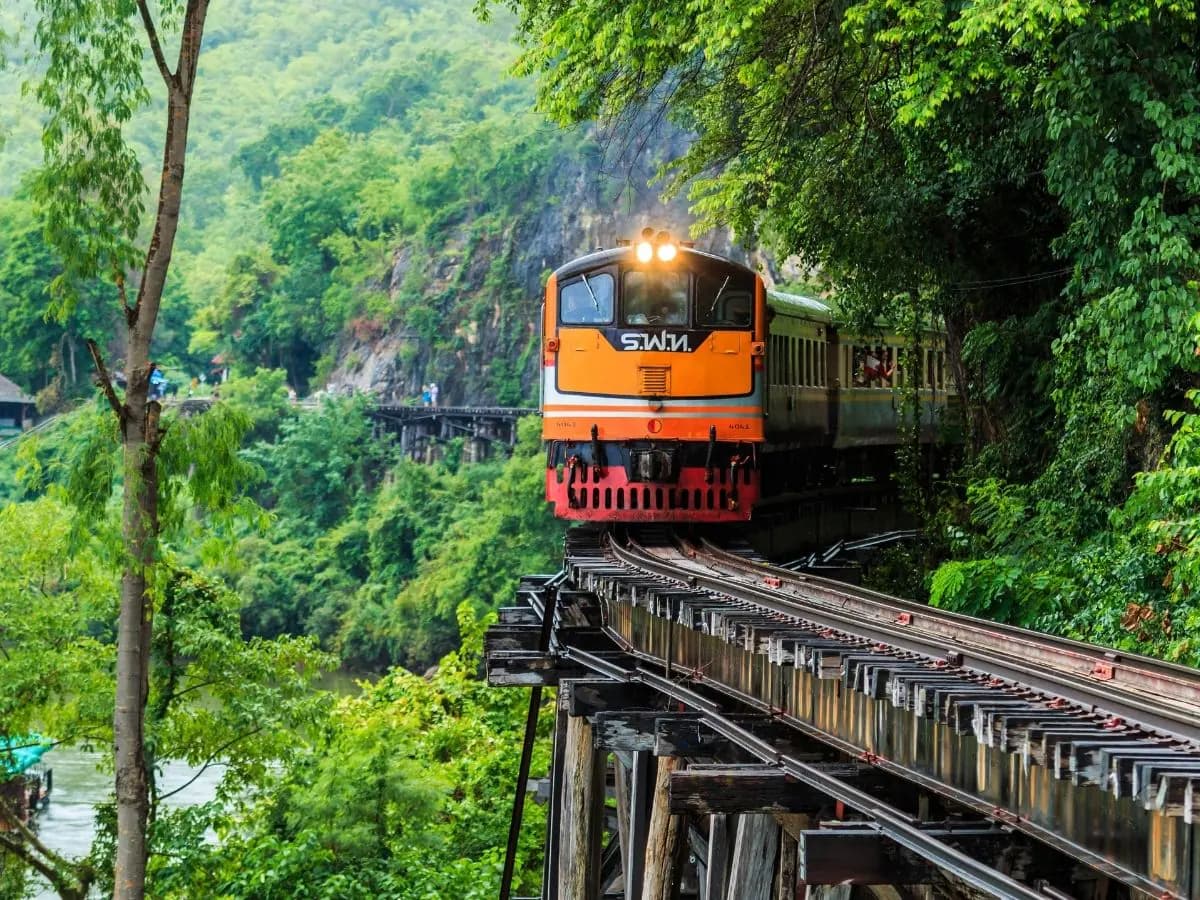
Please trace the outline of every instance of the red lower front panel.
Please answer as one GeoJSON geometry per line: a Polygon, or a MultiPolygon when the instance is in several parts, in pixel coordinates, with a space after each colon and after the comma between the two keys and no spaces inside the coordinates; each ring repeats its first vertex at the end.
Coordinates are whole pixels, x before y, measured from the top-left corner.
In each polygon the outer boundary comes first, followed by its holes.
{"type": "Polygon", "coordinates": [[[703,467],[683,468],[676,483],[629,482],[623,467],[607,466],[598,474],[588,465],[547,470],[546,499],[554,504],[556,517],[573,520],[645,522],[729,522],[750,520],[752,508],[761,496],[759,471],[748,467],[731,472],[726,469],[712,469],[710,481],[707,477],[703,467]]]}

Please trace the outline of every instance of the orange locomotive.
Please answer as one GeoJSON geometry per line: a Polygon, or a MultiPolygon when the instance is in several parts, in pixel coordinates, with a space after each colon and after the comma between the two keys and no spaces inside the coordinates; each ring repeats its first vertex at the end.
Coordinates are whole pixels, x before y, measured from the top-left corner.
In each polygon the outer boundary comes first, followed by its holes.
{"type": "Polygon", "coordinates": [[[559,268],[548,281],[543,316],[543,436],[547,446],[547,496],[559,517],[580,520],[663,522],[725,522],[749,520],[753,507],[764,497],[864,479],[886,478],[898,442],[902,405],[898,390],[915,378],[920,440],[932,457],[932,445],[946,435],[946,411],[958,400],[946,364],[943,333],[926,327],[915,355],[900,336],[879,329],[868,336],[840,332],[829,307],[808,298],[766,291],[762,279],[749,268],[646,230],[637,243],[585,255],[559,268]],[[913,371],[907,373],[897,364],[904,352],[913,371]]]}
{"type": "Polygon", "coordinates": [[[672,242],[663,231],[654,239],[650,233],[636,244],[590,254],[562,266],[548,280],[543,317],[543,435],[548,444],[547,496],[559,517],[588,520],[721,522],[745,520],[761,494],[758,454],[764,438],[764,362],[767,312],[764,285],[757,273],[731,261],[672,242]]]}

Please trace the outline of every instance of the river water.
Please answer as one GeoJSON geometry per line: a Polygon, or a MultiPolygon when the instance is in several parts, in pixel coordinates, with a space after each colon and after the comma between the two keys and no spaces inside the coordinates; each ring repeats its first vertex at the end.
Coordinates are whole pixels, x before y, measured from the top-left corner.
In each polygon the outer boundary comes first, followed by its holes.
{"type": "MultiPolygon", "coordinates": [[[[101,753],[60,747],[43,756],[42,765],[53,770],[53,787],[49,804],[37,817],[39,836],[48,847],[70,858],[82,857],[89,852],[95,833],[95,805],[110,799],[113,789],[113,774],[98,768],[101,753]]],[[[198,770],[180,761],[169,761],[163,764],[159,783],[164,794],[179,788],[191,779],[196,779],[163,802],[165,807],[187,807],[212,800],[224,772],[224,766],[214,765],[198,775],[198,770]]],[[[355,695],[359,693],[358,679],[375,680],[375,675],[363,676],[336,670],[325,674],[318,680],[318,688],[342,695],[355,695]]],[[[52,900],[59,896],[44,884],[33,896],[38,900],[52,900]]]]}
{"type": "MultiPolygon", "coordinates": [[[[39,836],[52,849],[68,857],[81,857],[89,852],[95,832],[95,805],[106,801],[112,795],[113,775],[97,767],[102,754],[71,748],[56,748],[42,758],[44,766],[53,770],[53,787],[49,805],[37,815],[39,836]]],[[[213,798],[224,770],[222,766],[211,766],[197,776],[197,770],[181,762],[169,761],[163,765],[160,781],[165,794],[195,777],[192,783],[164,801],[163,806],[182,807],[205,802],[213,798]]],[[[39,900],[52,900],[57,894],[44,885],[34,896],[39,900]]]]}

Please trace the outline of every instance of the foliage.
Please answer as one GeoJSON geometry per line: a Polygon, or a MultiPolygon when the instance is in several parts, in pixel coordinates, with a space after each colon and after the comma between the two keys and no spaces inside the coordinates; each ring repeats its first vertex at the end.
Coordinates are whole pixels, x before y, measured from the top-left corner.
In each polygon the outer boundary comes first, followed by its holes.
{"type": "Polygon", "coordinates": [[[1175,411],[1168,416],[1178,427],[1162,463],[1153,471],[1140,474],[1128,501],[1111,513],[1107,524],[1077,541],[1064,532],[1047,539],[1044,530],[1061,510],[1053,500],[1034,500],[1032,493],[993,481],[974,484],[968,493],[972,528],[958,531],[958,552],[968,558],[944,563],[932,577],[932,603],[987,618],[1027,624],[1107,646],[1200,666],[1200,649],[1193,636],[1200,621],[1200,606],[1194,593],[1200,557],[1199,530],[1195,513],[1200,481],[1199,416],[1175,411]]]}
{"type": "MultiPolygon", "coordinates": [[[[386,895],[401,900],[434,897],[488,898],[497,892],[511,803],[508,787],[520,752],[526,697],[523,692],[497,692],[478,679],[483,629],[492,619],[477,620],[465,605],[460,614],[464,648],[445,657],[428,679],[395,670],[374,685],[364,685],[362,696],[342,699],[320,740],[287,767],[278,783],[244,821],[228,831],[220,848],[213,848],[164,897],[208,896],[218,898],[366,898],[386,895]]],[[[540,878],[540,831],[546,811],[527,800],[517,870],[519,887],[531,889],[540,878]]],[[[533,766],[547,766],[550,716],[544,714],[533,766]]]]}
{"type": "Polygon", "coordinates": [[[311,634],[355,668],[380,668],[398,663],[421,671],[458,643],[455,611],[464,600],[480,613],[510,594],[521,572],[546,570],[556,560],[562,530],[541,500],[544,472],[536,418],[520,423],[518,444],[510,460],[452,467],[394,460],[388,440],[373,438],[360,400],[330,400],[284,424],[276,444],[258,444],[251,453],[269,473],[263,497],[273,501],[277,524],[269,541],[254,533],[239,537],[234,556],[224,558],[217,571],[247,600],[242,614],[245,632],[258,635],[311,634]]]}
{"type": "Polygon", "coordinates": [[[288,511],[288,529],[303,535],[313,535],[329,528],[346,515],[359,496],[375,486],[392,454],[389,441],[372,439],[372,421],[367,414],[368,400],[364,397],[337,398],[324,396],[316,413],[287,419],[281,424],[279,440],[273,444],[261,444],[249,455],[267,471],[269,488],[260,499],[269,508],[288,511]]]}
{"type": "Polygon", "coordinates": [[[934,597],[961,608],[1178,656],[1180,644],[1149,627],[1125,628],[1133,607],[1158,610],[1164,566],[1148,538],[1143,485],[1173,477],[1155,466],[1177,420],[1161,428],[1158,410],[1177,408],[1199,365],[1189,324],[1196,302],[1200,231],[1194,200],[1200,175],[1200,88],[1195,80],[1196,12],[1191,6],[1146,0],[1109,4],[899,2],[870,0],[835,6],[803,0],[771,0],[745,5],[686,0],[581,3],[511,0],[525,49],[517,71],[539,75],[539,106],[563,124],[603,117],[621,129],[635,124],[643,109],[672,116],[697,135],[690,147],[663,169],[674,190],[688,189],[705,226],[723,222],[796,255],[833,285],[842,310],[865,319],[881,314],[896,296],[945,320],[957,385],[968,405],[974,454],[965,476],[966,503],[952,503],[940,513],[942,552],[952,558],[932,580],[934,597]],[[1137,470],[1157,470],[1135,483],[1137,470]]]}
{"type": "MultiPolygon", "coordinates": [[[[254,510],[240,499],[239,488],[258,474],[256,468],[235,456],[249,421],[235,410],[219,406],[205,415],[171,422],[161,450],[160,509],[165,538],[156,593],[156,627],[152,648],[145,753],[151,767],[151,856],[175,854],[195,827],[195,818],[173,812],[158,816],[162,795],[152,774],[156,759],[182,759],[197,767],[225,765],[222,787],[225,797],[241,796],[270,779],[277,764],[295,749],[295,736],[324,718],[328,697],[312,691],[311,682],[334,661],[317,651],[310,637],[243,640],[240,625],[241,598],[180,562],[172,546],[201,550],[255,521],[254,510]]],[[[115,593],[112,588],[122,564],[111,489],[118,480],[110,412],[93,407],[69,416],[48,453],[32,437],[23,443],[23,479],[35,499],[0,506],[0,676],[7,687],[0,701],[0,733],[22,733],[35,727],[62,742],[112,748],[115,593]]],[[[8,868],[22,863],[48,865],[65,892],[110,882],[112,833],[102,835],[88,859],[59,860],[36,845],[34,837],[0,841],[8,868]]]]}
{"type": "Polygon", "coordinates": [[[387,619],[387,634],[408,660],[426,658],[454,639],[447,629],[459,604],[464,602],[477,612],[495,607],[498,598],[510,597],[521,573],[549,571],[560,556],[562,525],[551,517],[543,500],[545,466],[539,445],[540,421],[532,417],[521,422],[518,448],[498,476],[482,490],[477,501],[460,507],[448,527],[439,532],[434,551],[421,561],[416,578],[405,585],[387,619]]]}

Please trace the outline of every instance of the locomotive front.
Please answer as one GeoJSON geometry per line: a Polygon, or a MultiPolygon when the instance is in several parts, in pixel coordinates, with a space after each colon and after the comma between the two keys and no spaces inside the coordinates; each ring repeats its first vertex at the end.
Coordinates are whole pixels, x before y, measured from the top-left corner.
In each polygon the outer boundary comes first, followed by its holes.
{"type": "Polygon", "coordinates": [[[759,453],[764,436],[764,356],[766,325],[765,289],[756,272],[734,262],[673,242],[665,232],[645,232],[636,243],[583,256],[559,268],[548,281],[543,316],[543,437],[547,444],[547,495],[558,517],[581,520],[660,522],[721,522],[746,520],[760,495],[759,453]]]}

